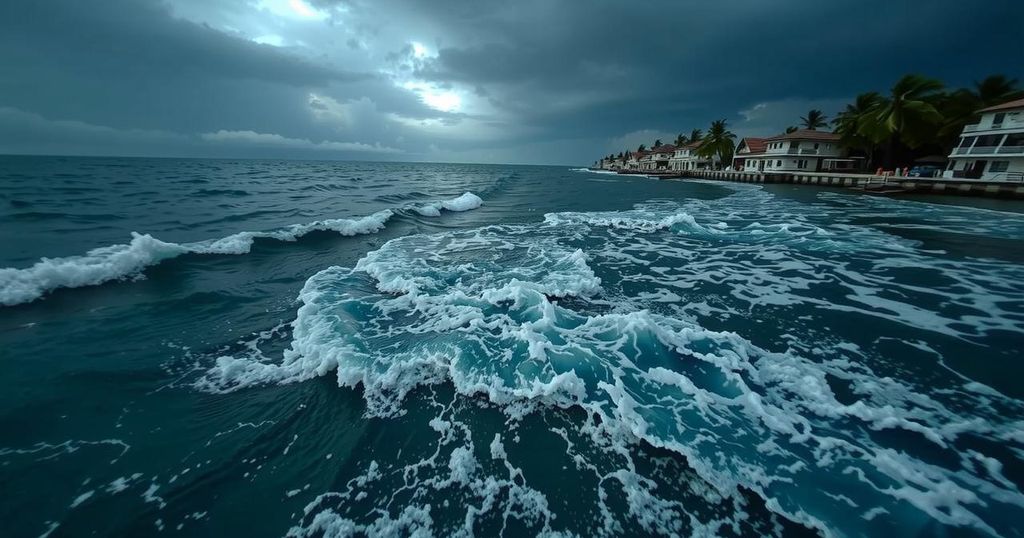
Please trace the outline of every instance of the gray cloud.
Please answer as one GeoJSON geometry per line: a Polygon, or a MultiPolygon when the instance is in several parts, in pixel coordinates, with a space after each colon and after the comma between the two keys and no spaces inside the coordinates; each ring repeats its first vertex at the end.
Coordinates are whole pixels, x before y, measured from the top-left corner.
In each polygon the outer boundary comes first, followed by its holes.
{"type": "Polygon", "coordinates": [[[960,86],[995,72],[1021,77],[1019,21],[1024,19],[1024,4],[1010,0],[967,4],[950,0],[936,0],[924,6],[907,1],[813,2],[806,0],[703,2],[654,0],[641,4],[599,0],[583,5],[565,0],[482,1],[306,0],[316,17],[288,12],[287,0],[181,0],[167,5],[155,0],[72,1],[68,0],[13,1],[0,4],[0,104],[9,123],[0,129],[0,151],[153,154],[154,149],[198,155],[306,152],[331,157],[579,163],[641,133],[676,133],[725,117],[740,135],[772,134],[794,122],[810,106],[832,112],[861,90],[883,90],[905,72],[922,72],[960,86]],[[20,136],[15,124],[32,136],[20,136]]]}

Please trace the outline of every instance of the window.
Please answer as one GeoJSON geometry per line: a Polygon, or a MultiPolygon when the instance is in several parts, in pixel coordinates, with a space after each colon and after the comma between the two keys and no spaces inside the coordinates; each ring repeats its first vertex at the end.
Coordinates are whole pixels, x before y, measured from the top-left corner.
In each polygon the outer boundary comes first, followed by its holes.
{"type": "Polygon", "coordinates": [[[1006,114],[1004,113],[996,113],[993,119],[993,126],[997,126],[1002,124],[1005,118],[1006,114]]]}
{"type": "Polygon", "coordinates": [[[782,161],[780,160],[778,160],[776,164],[777,167],[781,167],[782,165],[782,161]]]}
{"type": "Polygon", "coordinates": [[[813,149],[818,150],[819,148],[819,144],[814,142],[813,149]]]}
{"type": "Polygon", "coordinates": [[[989,169],[990,172],[1006,172],[1008,168],[1009,161],[993,161],[989,169]]]}

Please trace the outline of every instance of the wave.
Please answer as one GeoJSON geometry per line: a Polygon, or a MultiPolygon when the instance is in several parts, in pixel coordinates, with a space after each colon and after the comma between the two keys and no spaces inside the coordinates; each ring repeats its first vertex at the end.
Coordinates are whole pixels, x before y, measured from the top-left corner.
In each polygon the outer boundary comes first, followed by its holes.
{"type": "Polygon", "coordinates": [[[434,217],[439,216],[442,209],[455,212],[462,212],[478,208],[483,204],[483,200],[476,195],[470,192],[466,192],[461,196],[448,200],[412,207],[412,209],[421,215],[434,217]]]}
{"type": "MultiPolygon", "coordinates": [[[[132,232],[130,243],[111,245],[90,250],[83,255],[58,258],[44,258],[28,268],[0,268],[0,304],[8,306],[31,302],[58,288],[73,288],[97,285],[138,275],[146,268],[185,254],[241,255],[249,252],[255,240],[264,239],[292,242],[311,232],[330,231],[345,236],[370,234],[382,231],[395,210],[383,210],[367,216],[351,219],[330,219],[291,225],[271,231],[244,231],[221,238],[187,243],[164,242],[150,235],[132,232]]],[[[438,202],[425,207],[438,208],[436,212],[419,212],[424,215],[439,216],[441,209],[452,211],[466,211],[482,205],[482,199],[468,192],[456,198],[438,202]]]]}
{"type": "Polygon", "coordinates": [[[617,172],[608,170],[595,170],[587,168],[570,168],[570,171],[574,172],[585,173],[599,174],[610,175],[619,175],[617,172]]]}
{"type": "MultiPolygon", "coordinates": [[[[563,214],[538,225],[494,226],[474,230],[397,238],[365,256],[354,268],[332,267],[310,277],[299,296],[302,304],[291,327],[291,344],[279,360],[249,356],[220,356],[195,386],[220,393],[257,385],[291,383],[332,375],[341,387],[362,387],[369,416],[396,417],[404,414],[403,402],[419,387],[451,384],[460,395],[482,398],[508,415],[515,436],[515,422],[536,411],[583,409],[582,440],[569,446],[578,467],[583,469],[646,444],[678,455],[718,494],[740,499],[742,489],[756,492],[771,511],[832,535],[883,535],[930,522],[998,535],[1009,533],[1024,510],[1024,495],[1002,474],[1000,462],[980,452],[976,441],[1024,450],[1019,432],[1020,402],[999,400],[1013,410],[1001,416],[989,394],[955,390],[963,409],[957,409],[913,386],[841,357],[847,347],[837,346],[834,360],[822,361],[793,350],[770,351],[733,332],[709,330],[694,321],[634,308],[628,296],[614,295],[614,282],[604,280],[614,245],[591,252],[570,245],[587,231],[563,214]],[[852,396],[841,395],[843,386],[856,387],[852,396]]],[[[679,516],[657,490],[658,471],[645,476],[628,466],[601,478],[620,481],[630,492],[628,513],[646,522],[679,516]]],[[[470,443],[453,451],[450,464],[423,484],[497,483],[504,475],[482,477],[470,443]]],[[[595,220],[629,232],[627,244],[641,243],[645,232],[690,222],[692,218],[646,224],[602,218],[595,220]]],[[[353,521],[325,511],[311,520],[312,528],[330,521],[342,527],[353,521]]],[[[747,232],[792,233],[773,224],[748,228],[747,232]]],[[[602,493],[594,513],[612,514],[602,493]]],[[[661,248],[662,265],[677,255],[672,248],[661,248]]],[[[616,238],[606,233],[592,244],[608,244],[616,238]]],[[[430,424],[441,432],[445,427],[438,416],[430,424]]],[[[491,452],[506,457],[498,439],[491,452]]],[[[745,246],[747,252],[762,252],[760,244],[745,246]]]]}

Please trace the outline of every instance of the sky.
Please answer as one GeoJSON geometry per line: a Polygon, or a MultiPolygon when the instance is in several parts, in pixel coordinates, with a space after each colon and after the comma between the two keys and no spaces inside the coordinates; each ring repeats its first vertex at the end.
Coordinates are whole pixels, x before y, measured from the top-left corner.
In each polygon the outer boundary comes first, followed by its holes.
{"type": "Polygon", "coordinates": [[[1020,42],[1024,3],[1020,0],[828,0],[615,1],[529,0],[101,0],[5,0],[0,3],[0,153],[29,154],[327,159],[544,164],[588,164],[601,156],[706,127],[712,120],[725,119],[738,137],[775,135],[814,107],[832,116],[860,92],[886,89],[904,73],[921,73],[961,88],[996,72],[1024,79],[1024,42],[1020,42]]]}

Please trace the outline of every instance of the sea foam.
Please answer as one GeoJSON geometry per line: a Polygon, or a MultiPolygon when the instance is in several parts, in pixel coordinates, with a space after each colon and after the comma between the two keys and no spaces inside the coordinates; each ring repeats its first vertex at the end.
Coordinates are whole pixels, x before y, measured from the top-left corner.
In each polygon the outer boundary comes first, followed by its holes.
{"type": "Polygon", "coordinates": [[[413,210],[424,216],[440,216],[442,209],[455,212],[462,212],[478,208],[483,204],[483,200],[478,196],[470,192],[466,192],[458,197],[448,200],[440,201],[412,207],[413,210]]]}
{"type": "MultiPolygon", "coordinates": [[[[58,288],[72,288],[96,285],[111,281],[139,276],[145,268],[185,254],[241,255],[249,252],[255,240],[260,239],[293,242],[311,232],[328,231],[347,236],[370,234],[381,231],[395,214],[394,210],[383,210],[363,217],[350,219],[329,219],[292,225],[269,231],[244,231],[221,238],[187,243],[164,242],[150,235],[132,232],[130,243],[112,245],[93,249],[82,255],[59,258],[44,258],[27,268],[0,268],[0,304],[9,306],[33,301],[58,288]]],[[[432,203],[415,209],[423,215],[439,216],[441,209],[452,211],[466,211],[479,207],[484,202],[473,193],[467,192],[457,198],[432,203]]]]}
{"type": "MultiPolygon", "coordinates": [[[[820,342],[793,341],[789,349],[769,350],[734,332],[711,330],[686,317],[670,315],[672,303],[655,303],[661,313],[636,306],[628,289],[635,282],[654,282],[683,292],[706,278],[709,287],[727,283],[725,296],[734,304],[773,309],[808,300],[802,290],[825,285],[860,287],[842,260],[854,245],[878,255],[905,256],[910,245],[875,231],[847,229],[844,235],[822,228],[811,215],[791,214],[776,223],[747,200],[712,211],[674,206],[645,207],[625,214],[550,214],[543,223],[398,238],[369,254],[351,268],[331,267],[310,278],[299,297],[302,304],[291,327],[291,344],[280,360],[222,355],[195,386],[217,392],[331,376],[343,387],[362,387],[369,415],[386,418],[406,414],[405,400],[419,387],[451,384],[459,395],[478,397],[500,408],[513,424],[532,414],[582,408],[585,422],[571,426],[584,434],[568,445],[581,470],[596,468],[602,461],[625,459],[622,467],[598,475],[599,483],[616,483],[629,492],[627,516],[647,532],[676,533],[714,522],[688,521],[686,509],[659,493],[659,475],[637,471],[635,456],[642,442],[682,457],[709,489],[706,497],[742,498],[741,489],[756,492],[771,511],[829,534],[887,534],[911,522],[927,520],[993,534],[1009,533],[1015,515],[1024,514],[1024,495],[998,472],[1000,463],[975,451],[959,451],[966,438],[1022,448],[1014,435],[1020,425],[994,411],[999,406],[1022,407],[997,395],[952,388],[930,394],[911,381],[878,374],[860,360],[859,346],[841,342],[823,353],[820,342]],[[836,383],[853,386],[854,398],[840,395],[836,383]],[[932,452],[949,455],[939,466],[932,452]]],[[[392,470],[396,476],[418,475],[423,497],[439,488],[467,488],[483,507],[494,504],[496,489],[534,495],[529,482],[518,483],[487,472],[468,445],[451,440],[450,462],[432,460],[392,470]],[[490,480],[495,488],[476,488],[490,480]]],[[[309,507],[309,523],[294,533],[395,524],[415,512],[417,525],[436,524],[423,504],[398,505],[366,522],[327,495],[309,507]]],[[[614,536],[623,526],[602,484],[593,502],[606,519],[592,533],[614,536]]],[[[922,330],[954,331],[939,315],[893,301],[884,308],[904,308],[922,330]]],[[[535,525],[551,526],[549,503],[537,500],[535,525]]],[[[432,422],[445,440],[452,436],[450,420],[438,415],[432,422]]],[[[490,449],[514,469],[503,446],[490,449]]],[[[950,279],[971,278],[940,265],[950,279]]],[[[444,534],[472,532],[470,528],[439,530],[444,534]]]]}

